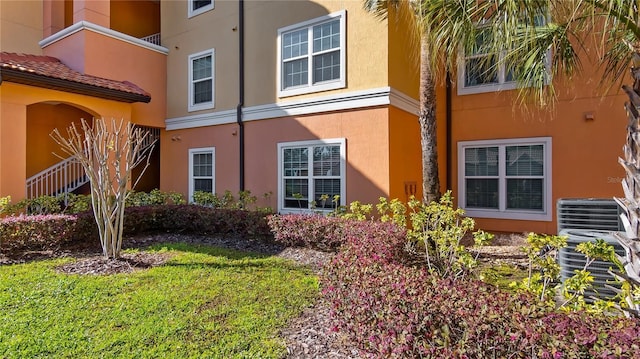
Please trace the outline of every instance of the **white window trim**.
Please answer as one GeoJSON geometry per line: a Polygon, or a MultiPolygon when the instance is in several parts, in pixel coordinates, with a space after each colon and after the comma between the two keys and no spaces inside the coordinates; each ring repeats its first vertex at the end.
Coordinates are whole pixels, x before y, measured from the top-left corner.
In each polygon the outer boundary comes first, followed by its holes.
{"type": "MultiPolygon", "coordinates": [[[[499,66],[498,71],[498,83],[485,84],[472,86],[465,86],[466,70],[466,62],[468,58],[479,57],[483,55],[473,55],[467,56],[463,48],[459,53],[457,87],[457,94],[462,95],[477,94],[482,93],[495,92],[515,89],[519,87],[516,80],[509,81],[505,81],[505,66],[503,60],[505,53],[504,51],[499,54],[498,62],[499,66]]],[[[545,84],[548,84],[551,80],[551,66],[550,62],[551,56],[551,50],[548,50],[546,57],[546,66],[548,75],[545,80],[545,84]]],[[[546,22],[550,22],[550,15],[547,14],[546,22]]],[[[482,22],[477,26],[482,27],[482,22]]]]}
{"type": "MultiPolygon", "coordinates": [[[[505,67],[502,61],[503,54],[500,54],[499,60],[498,77],[498,83],[485,84],[472,86],[465,86],[466,70],[466,60],[469,58],[476,57],[475,55],[467,56],[462,51],[458,63],[458,78],[457,95],[465,95],[485,93],[492,92],[496,92],[515,89],[519,87],[516,80],[509,81],[505,81],[505,67]]],[[[551,57],[551,49],[547,53],[547,59],[546,63],[547,71],[547,75],[545,80],[545,84],[549,84],[551,80],[551,65],[549,60],[551,57]]]]}
{"type": "MultiPolygon", "coordinates": [[[[316,211],[327,212],[330,210],[320,209],[313,210],[310,208],[303,209],[295,208],[284,208],[284,195],[285,191],[284,186],[284,180],[282,164],[283,158],[283,149],[287,148],[324,145],[340,145],[340,156],[341,160],[340,165],[340,180],[340,203],[347,203],[346,198],[346,138],[333,138],[335,139],[312,140],[306,141],[282,142],[277,144],[278,186],[278,212],[283,214],[290,213],[295,213],[316,211]]],[[[309,190],[310,197],[313,192],[313,183],[310,183],[309,190]]],[[[309,178],[313,177],[310,173],[309,178]]]]}
{"type": "Polygon", "coordinates": [[[188,62],[188,112],[198,111],[200,110],[213,109],[215,106],[215,83],[216,79],[215,72],[215,49],[210,49],[201,52],[189,55],[188,62]],[[212,98],[211,102],[196,104],[193,102],[195,101],[193,87],[193,61],[199,58],[207,56],[211,56],[212,62],[211,60],[212,98]]]}
{"type": "MultiPolygon", "coordinates": [[[[215,167],[216,163],[215,152],[215,147],[206,147],[202,148],[190,148],[188,152],[189,154],[188,164],[189,166],[188,177],[189,181],[188,194],[189,203],[193,202],[194,186],[193,163],[193,154],[212,153],[212,173],[211,177],[212,181],[212,193],[215,193],[215,182],[216,184],[215,175],[216,174],[215,167]]],[[[201,177],[204,178],[209,178],[207,177],[201,177]]]]}
{"type": "Polygon", "coordinates": [[[214,0],[211,0],[211,4],[200,8],[195,10],[193,10],[193,0],[189,0],[187,1],[188,11],[188,18],[191,18],[203,13],[214,9],[214,0]]]}
{"type": "Polygon", "coordinates": [[[458,207],[464,209],[466,214],[471,217],[521,220],[552,221],[552,141],[551,137],[535,137],[533,138],[526,138],[472,141],[464,141],[458,142],[458,207]],[[465,208],[466,198],[465,175],[465,160],[464,152],[466,148],[497,146],[522,145],[537,145],[541,143],[544,147],[544,173],[543,192],[544,207],[542,211],[522,210],[506,210],[506,181],[504,160],[499,162],[499,188],[500,198],[499,209],[481,209],[465,208]]]}
{"type": "MultiPolygon", "coordinates": [[[[346,24],[346,10],[342,10],[327,15],[306,21],[278,29],[277,44],[277,56],[278,60],[277,69],[277,97],[284,97],[331,90],[346,87],[346,24]],[[287,32],[308,28],[310,32],[312,27],[318,24],[336,19],[334,18],[340,18],[340,78],[336,80],[328,81],[316,84],[313,84],[312,77],[313,73],[312,56],[312,52],[309,50],[308,57],[309,61],[308,65],[309,79],[307,85],[304,85],[288,89],[283,89],[282,68],[282,35],[287,32]]],[[[313,42],[313,36],[309,35],[309,47],[313,42]]]]}
{"type": "Polygon", "coordinates": [[[466,72],[466,65],[467,59],[482,56],[484,55],[474,55],[468,56],[462,51],[461,57],[461,61],[458,61],[458,78],[457,95],[465,95],[482,93],[495,92],[506,90],[512,90],[517,88],[518,86],[516,81],[505,81],[505,67],[502,61],[503,54],[500,54],[498,62],[500,64],[498,68],[498,83],[485,84],[472,86],[465,86],[466,72]]]}

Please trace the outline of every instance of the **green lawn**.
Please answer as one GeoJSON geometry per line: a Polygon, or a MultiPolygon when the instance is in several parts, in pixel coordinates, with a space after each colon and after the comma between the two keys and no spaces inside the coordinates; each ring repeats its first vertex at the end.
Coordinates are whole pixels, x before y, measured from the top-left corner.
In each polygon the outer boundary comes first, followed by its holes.
{"type": "Polygon", "coordinates": [[[49,260],[0,267],[0,358],[262,358],[279,358],[286,353],[283,341],[277,337],[278,330],[314,300],[318,293],[317,277],[310,271],[277,258],[204,246],[173,244],[158,246],[152,250],[172,252],[176,255],[164,265],[129,274],[103,276],[59,274],[54,267],[74,259],[49,260]]]}

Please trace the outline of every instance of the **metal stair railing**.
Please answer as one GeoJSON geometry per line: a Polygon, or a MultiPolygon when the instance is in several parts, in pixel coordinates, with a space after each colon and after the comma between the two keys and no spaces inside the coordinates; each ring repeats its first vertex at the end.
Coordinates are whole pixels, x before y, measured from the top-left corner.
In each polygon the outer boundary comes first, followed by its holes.
{"type": "Polygon", "coordinates": [[[69,193],[89,182],[89,180],[81,164],[72,157],[70,157],[32,176],[26,180],[26,196],[28,199],[48,195],[56,196],[60,194],[69,193]]]}

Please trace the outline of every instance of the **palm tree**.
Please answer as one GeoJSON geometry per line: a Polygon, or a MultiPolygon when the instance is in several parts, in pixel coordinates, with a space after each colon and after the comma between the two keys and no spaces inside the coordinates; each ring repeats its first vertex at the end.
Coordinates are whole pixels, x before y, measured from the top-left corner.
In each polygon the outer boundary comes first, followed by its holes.
{"type": "Polygon", "coordinates": [[[419,112],[418,117],[420,126],[422,158],[422,177],[423,201],[427,203],[437,200],[440,196],[440,188],[438,168],[437,147],[435,87],[435,83],[433,67],[430,61],[429,31],[423,14],[421,2],[408,0],[364,0],[364,8],[381,19],[389,19],[389,13],[393,13],[396,17],[409,22],[411,29],[416,31],[412,35],[416,41],[420,43],[420,87],[419,112]]]}
{"type": "Polygon", "coordinates": [[[595,54],[601,54],[600,58],[590,59],[602,64],[603,84],[615,85],[630,69],[634,80],[633,86],[622,86],[630,98],[626,106],[629,119],[627,127],[627,141],[624,147],[624,157],[619,160],[627,173],[623,184],[625,198],[616,199],[622,208],[626,235],[615,235],[627,252],[623,273],[617,273],[632,289],[626,293],[628,312],[640,317],[640,90],[640,31],[640,2],[632,0],[422,0],[421,15],[426,21],[423,26],[428,29],[431,52],[436,55],[430,62],[443,64],[447,70],[456,72],[460,49],[471,51],[482,45],[482,52],[500,56],[487,56],[481,66],[487,71],[496,71],[498,63],[508,69],[520,85],[520,100],[533,99],[540,105],[547,106],[553,105],[555,98],[554,79],[563,76],[568,79],[582,70],[581,59],[587,59],[595,54]],[[479,35],[482,31],[482,42],[475,41],[465,34],[479,35]],[[585,48],[594,47],[598,51],[586,52],[585,48]]]}

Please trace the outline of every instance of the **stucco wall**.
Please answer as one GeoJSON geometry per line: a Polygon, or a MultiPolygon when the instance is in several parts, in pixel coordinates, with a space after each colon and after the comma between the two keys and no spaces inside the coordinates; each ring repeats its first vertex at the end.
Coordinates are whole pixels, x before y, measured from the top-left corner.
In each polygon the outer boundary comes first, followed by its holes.
{"type": "Polygon", "coordinates": [[[91,122],[92,115],[84,111],[66,104],[55,104],[39,103],[27,106],[26,147],[27,162],[26,165],[26,178],[30,177],[62,160],[59,156],[68,157],[69,155],[61,151],[58,144],[50,137],[50,133],[57,128],[62,134],[66,133],[66,129],[73,123],[81,129],[81,118],[91,122]]]}
{"type": "MultiPolygon", "coordinates": [[[[378,40],[387,38],[387,29],[385,24],[363,10],[361,2],[353,1],[245,1],[245,72],[246,80],[245,106],[268,104],[301,98],[389,86],[387,71],[388,55],[386,42],[378,40]],[[277,94],[277,41],[278,29],[335,12],[346,9],[347,47],[347,88],[278,99],[277,94]]],[[[187,112],[188,55],[215,48],[215,111],[233,110],[238,102],[238,4],[234,2],[217,1],[214,9],[189,19],[185,2],[162,2],[162,42],[170,51],[168,62],[168,117],[172,118],[212,111],[187,112]]]]}
{"type": "Polygon", "coordinates": [[[110,1],[110,28],[117,31],[139,38],[151,35],[160,32],[160,6],[159,1],[141,0],[119,0],[115,1],[110,1]]]}
{"type": "Polygon", "coordinates": [[[150,94],[152,99],[150,103],[136,103],[132,105],[132,121],[139,124],[155,127],[164,127],[164,120],[166,116],[166,55],[161,53],[88,30],[82,30],[55,42],[44,48],[44,54],[58,58],[66,65],[75,70],[84,73],[114,80],[132,82],[150,94]]]}
{"type": "MultiPolygon", "coordinates": [[[[379,196],[388,196],[390,183],[389,176],[389,153],[388,110],[384,107],[318,115],[279,118],[270,120],[252,121],[245,123],[246,144],[245,151],[245,188],[259,197],[264,193],[271,191],[273,195],[269,204],[275,208],[277,195],[277,143],[284,142],[337,138],[345,138],[347,154],[346,191],[346,203],[355,200],[372,203],[377,202],[379,196]]],[[[239,186],[239,168],[237,124],[170,131],[163,134],[163,143],[161,157],[161,186],[163,190],[180,192],[186,195],[188,191],[188,148],[215,147],[216,192],[221,193],[227,190],[237,193],[239,186]]]]}
{"type": "MultiPolygon", "coordinates": [[[[623,106],[625,97],[614,89],[608,92],[597,86],[598,73],[592,68],[587,67],[585,73],[595,75],[566,81],[558,79],[558,101],[553,108],[538,109],[533,106],[526,107],[518,106],[515,101],[516,91],[457,96],[453,100],[453,133],[454,145],[461,141],[492,139],[504,139],[548,136],[552,137],[552,197],[553,221],[502,220],[475,218],[479,228],[502,231],[556,233],[556,203],[558,198],[583,198],[587,197],[606,198],[623,195],[620,182],[625,173],[616,160],[622,153],[627,119],[623,106]],[[587,113],[593,114],[593,120],[586,118],[587,113]]],[[[453,178],[458,179],[458,158],[457,147],[453,148],[453,178]]],[[[457,197],[458,182],[454,180],[453,187],[457,197]]]]}
{"type": "Polygon", "coordinates": [[[0,50],[10,52],[36,54],[41,54],[41,50],[37,42],[42,39],[43,33],[43,7],[41,1],[2,0],[0,3],[0,50]]]}
{"type": "MultiPolygon", "coordinates": [[[[27,139],[27,109],[29,105],[41,103],[56,104],[60,103],[72,105],[97,117],[131,120],[131,105],[124,103],[106,100],[88,96],[16,84],[4,81],[0,86],[0,196],[11,195],[14,201],[22,199],[25,194],[25,180],[27,176],[27,158],[28,154],[27,139]]],[[[37,136],[44,137],[42,133],[37,136]]]]}

